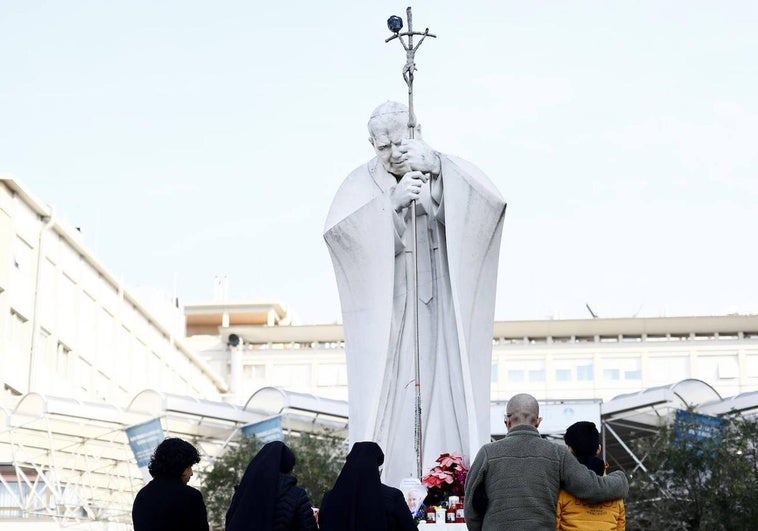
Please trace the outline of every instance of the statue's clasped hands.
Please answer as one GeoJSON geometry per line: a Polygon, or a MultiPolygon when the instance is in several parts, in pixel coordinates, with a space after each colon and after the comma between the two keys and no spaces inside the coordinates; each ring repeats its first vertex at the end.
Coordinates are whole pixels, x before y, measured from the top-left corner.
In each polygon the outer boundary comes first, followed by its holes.
{"type": "Polygon", "coordinates": [[[419,171],[436,176],[440,174],[440,162],[438,154],[426,144],[423,140],[417,139],[404,139],[397,148],[401,155],[413,171],[419,171]]]}
{"type": "Polygon", "coordinates": [[[422,185],[428,181],[431,176],[436,178],[440,172],[440,162],[438,154],[431,149],[425,142],[417,139],[407,139],[402,142],[398,149],[402,158],[412,170],[405,173],[391,194],[392,206],[398,212],[409,206],[412,201],[416,200],[420,197],[422,185]]]}
{"type": "Polygon", "coordinates": [[[391,199],[392,205],[395,211],[399,212],[403,209],[408,207],[412,201],[417,200],[420,196],[422,184],[429,180],[429,175],[419,171],[410,171],[405,174],[395,187],[391,195],[391,199]]]}

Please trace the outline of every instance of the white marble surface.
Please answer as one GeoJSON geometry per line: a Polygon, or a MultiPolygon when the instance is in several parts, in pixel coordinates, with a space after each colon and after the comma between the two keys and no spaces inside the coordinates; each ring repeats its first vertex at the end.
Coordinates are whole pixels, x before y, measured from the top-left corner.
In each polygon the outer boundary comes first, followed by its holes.
{"type": "Polygon", "coordinates": [[[459,452],[470,462],[481,445],[489,441],[489,389],[496,278],[505,202],[486,176],[469,162],[434,152],[420,140],[407,140],[407,114],[398,117],[395,104],[370,127],[377,157],[353,171],[338,189],[327,218],[324,235],[336,274],[343,317],[347,356],[350,442],[369,440],[377,442],[385,452],[383,482],[397,487],[403,478],[417,476],[414,443],[415,397],[412,278],[410,198],[416,198],[419,268],[418,323],[423,449],[422,472],[427,473],[440,453],[459,452]],[[408,184],[400,199],[396,192],[415,170],[440,172],[408,184]]]}

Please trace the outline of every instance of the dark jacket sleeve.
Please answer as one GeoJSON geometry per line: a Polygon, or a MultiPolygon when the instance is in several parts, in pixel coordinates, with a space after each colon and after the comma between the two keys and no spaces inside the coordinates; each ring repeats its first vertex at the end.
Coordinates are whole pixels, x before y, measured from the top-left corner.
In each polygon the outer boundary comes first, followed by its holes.
{"type": "Polygon", "coordinates": [[[484,515],[487,509],[488,504],[487,495],[485,488],[485,483],[488,467],[486,446],[483,446],[478,452],[469,470],[464,487],[465,497],[464,503],[467,526],[469,530],[478,531],[482,527],[484,515]]]}
{"type": "Polygon", "coordinates": [[[208,531],[209,529],[206,507],[201,492],[196,489],[190,487],[185,517],[187,525],[184,529],[191,531],[208,531]]]}
{"type": "Polygon", "coordinates": [[[296,511],[295,518],[297,525],[297,529],[300,531],[317,531],[318,528],[316,522],[311,503],[304,489],[298,488],[298,496],[295,511],[296,511]]]}
{"type": "Polygon", "coordinates": [[[398,489],[383,485],[383,494],[387,519],[387,531],[415,531],[416,527],[402,492],[398,489]]]}

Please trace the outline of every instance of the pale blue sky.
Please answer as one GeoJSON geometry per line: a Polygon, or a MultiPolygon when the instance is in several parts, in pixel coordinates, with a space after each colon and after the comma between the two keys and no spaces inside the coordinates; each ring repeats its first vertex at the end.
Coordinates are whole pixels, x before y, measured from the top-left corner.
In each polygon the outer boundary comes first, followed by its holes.
{"type": "MultiPolygon", "coordinates": [[[[231,300],[278,300],[291,306],[304,323],[338,321],[339,304],[331,263],[320,233],[332,197],[346,173],[372,156],[364,124],[372,108],[385,99],[406,100],[400,72],[405,57],[398,43],[385,44],[387,16],[404,13],[407,2],[305,1],[281,2],[155,0],[79,1],[1,0],[0,5],[0,173],[10,173],[73,226],[81,226],[86,243],[109,268],[132,286],[149,285],[172,291],[175,278],[182,303],[210,300],[214,275],[228,275],[231,300]]],[[[435,148],[467,158],[485,170],[509,202],[503,236],[496,319],[587,317],[586,302],[601,316],[758,313],[756,226],[758,222],[758,4],[752,2],[621,2],[421,1],[412,3],[416,28],[429,27],[439,38],[424,43],[417,59],[416,103],[427,141],[435,148]]]]}

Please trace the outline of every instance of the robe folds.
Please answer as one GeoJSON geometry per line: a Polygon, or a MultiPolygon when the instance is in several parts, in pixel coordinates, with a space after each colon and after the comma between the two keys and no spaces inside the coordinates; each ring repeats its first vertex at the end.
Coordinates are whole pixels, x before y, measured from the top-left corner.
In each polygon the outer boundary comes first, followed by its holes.
{"type": "MultiPolygon", "coordinates": [[[[505,202],[490,180],[471,163],[440,153],[441,175],[423,185],[417,208],[419,342],[423,473],[427,473],[442,452],[459,452],[469,463],[480,447],[490,439],[490,387],[492,339],[497,273],[505,202]]],[[[410,208],[395,213],[389,197],[397,181],[375,158],[356,169],[345,179],[335,196],[326,221],[324,236],[333,262],[342,309],[348,377],[349,435],[351,444],[358,441],[377,441],[385,453],[383,477],[386,484],[399,485],[402,478],[416,476],[416,455],[414,447],[415,387],[412,281],[411,227],[410,208]]]]}

